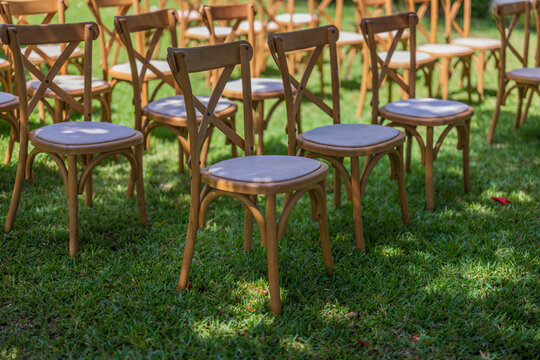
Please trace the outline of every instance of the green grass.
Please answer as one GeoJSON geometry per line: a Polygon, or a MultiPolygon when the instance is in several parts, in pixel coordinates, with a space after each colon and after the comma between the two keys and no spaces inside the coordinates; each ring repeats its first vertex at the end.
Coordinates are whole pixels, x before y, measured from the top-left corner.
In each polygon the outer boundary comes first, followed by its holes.
{"type": "MultiPolygon", "coordinates": [[[[144,154],[147,207],[152,224],[146,229],[139,224],[136,201],[125,197],[129,169],[126,161],[109,161],[95,171],[95,207],[88,209],[80,198],[80,251],[73,260],[68,255],[68,206],[54,162],[41,155],[35,163],[36,185],[25,185],[14,231],[0,236],[0,358],[147,358],[514,358],[537,358],[540,352],[539,307],[540,171],[540,105],[534,101],[527,122],[518,130],[512,129],[517,97],[513,94],[502,111],[493,147],[484,141],[495,104],[496,72],[492,64],[487,72],[485,101],[474,104],[471,139],[472,192],[463,193],[460,152],[455,149],[456,133],[450,134],[435,164],[436,211],[425,211],[424,169],[420,164],[418,146],[413,149],[413,167],[406,180],[412,223],[406,226],[401,223],[395,183],[389,180],[389,162],[383,160],[372,173],[363,203],[367,253],[354,251],[351,202],[337,209],[332,205],[333,193],[327,193],[331,243],[335,264],[334,276],[328,276],[323,266],[316,223],[310,220],[309,198],[302,199],[290,217],[288,232],[278,246],[283,316],[270,315],[265,249],[258,245],[258,230],[252,255],[242,252],[243,211],[239,203],[222,198],[214,203],[209,211],[207,228],[199,233],[191,275],[192,289],[179,295],[175,291],[186,233],[189,204],[189,175],[177,173],[177,143],[167,131],[156,131],[151,149],[144,154]],[[492,196],[508,197],[513,203],[505,207],[490,200],[492,196]]],[[[369,107],[361,120],[354,117],[361,73],[358,62],[351,80],[341,84],[342,110],[346,122],[369,122],[369,107]]],[[[114,122],[133,126],[132,88],[122,83],[114,90],[114,122]]],[[[280,107],[266,134],[268,153],[286,153],[285,110],[280,107]]],[[[0,167],[0,214],[7,212],[16,170],[17,154],[11,164],[0,167]]],[[[329,122],[307,102],[302,120],[306,129],[329,122]]],[[[72,1],[67,20],[73,21],[91,18],[82,0],[72,1]]],[[[209,162],[225,158],[230,153],[221,136],[214,137],[209,162]]],[[[474,20],[474,35],[498,36],[492,20],[474,20]]],[[[0,123],[0,153],[6,150],[9,127],[0,123]]],[[[466,101],[465,91],[452,91],[451,98],[466,101]]],[[[100,74],[97,51],[94,58],[96,76],[100,74]]],[[[277,74],[273,64],[268,73],[277,74]]],[[[457,89],[457,77],[450,88],[457,89]]],[[[351,10],[347,22],[351,28],[351,10]]],[[[419,87],[419,97],[426,91],[419,87]]]]}

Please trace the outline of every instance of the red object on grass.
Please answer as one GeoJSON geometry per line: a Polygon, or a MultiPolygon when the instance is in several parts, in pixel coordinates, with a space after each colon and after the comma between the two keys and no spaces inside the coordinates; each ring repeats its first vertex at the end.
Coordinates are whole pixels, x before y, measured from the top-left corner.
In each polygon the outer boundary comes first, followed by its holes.
{"type": "Polygon", "coordinates": [[[367,348],[370,347],[370,344],[359,339],[356,340],[358,344],[367,348]]]}
{"type": "Polygon", "coordinates": [[[491,199],[504,205],[511,204],[511,202],[507,199],[506,198],[492,197],[491,199]]]}

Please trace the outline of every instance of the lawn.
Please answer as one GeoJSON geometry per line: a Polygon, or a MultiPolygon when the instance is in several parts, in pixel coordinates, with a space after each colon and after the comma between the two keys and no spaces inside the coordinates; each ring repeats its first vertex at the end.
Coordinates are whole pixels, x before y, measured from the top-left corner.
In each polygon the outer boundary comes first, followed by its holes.
{"type": "MultiPolygon", "coordinates": [[[[328,276],[323,265],[316,222],[311,221],[309,197],[302,198],[290,217],[287,235],[278,245],[283,316],[270,315],[266,254],[255,231],[254,250],[249,256],[242,252],[243,210],[239,203],[224,197],[214,203],[209,212],[207,227],[199,233],[191,275],[191,289],[178,295],[175,290],[185,239],[189,208],[189,175],[177,171],[177,142],[166,130],[154,132],[151,149],[144,153],[146,198],[151,227],[145,228],[139,224],[136,201],[125,196],[128,179],[127,161],[108,161],[96,171],[94,208],[86,208],[80,196],[80,249],[74,259],[68,256],[68,203],[54,162],[42,155],[35,163],[35,185],[25,185],[14,231],[0,236],[0,358],[329,358],[538,358],[540,351],[539,301],[540,177],[540,104],[534,100],[527,122],[517,131],[512,128],[517,96],[511,96],[502,110],[493,146],[485,141],[495,103],[497,76],[492,63],[487,70],[485,101],[474,103],[471,139],[471,193],[463,193],[460,152],[456,150],[457,134],[450,134],[435,164],[435,211],[425,211],[424,172],[418,148],[414,146],[412,168],[406,179],[412,224],[402,224],[395,182],[389,180],[389,161],[382,161],[372,173],[363,201],[366,254],[355,251],[352,227],[352,204],[344,200],[342,207],[335,208],[331,188],[327,194],[330,238],[335,265],[334,275],[328,276]],[[505,206],[490,200],[493,196],[509,198],[511,204],[505,206]]],[[[343,81],[341,90],[343,122],[370,122],[367,103],[362,120],[354,117],[361,75],[358,61],[351,80],[343,81]]],[[[123,83],[113,91],[113,122],[133,126],[132,88],[123,83]]],[[[275,114],[266,135],[266,152],[286,154],[285,110],[282,106],[275,114]]],[[[11,164],[0,166],[0,214],[7,214],[16,168],[18,146],[11,164]]],[[[305,129],[330,122],[308,102],[303,107],[303,124],[305,129]]],[[[66,17],[70,21],[91,20],[84,0],[72,0],[66,17]]],[[[209,163],[226,158],[231,153],[222,136],[214,136],[209,163]]],[[[498,37],[492,18],[473,21],[473,35],[498,37]]],[[[452,78],[451,99],[466,101],[466,92],[458,89],[457,77],[452,78]]],[[[0,122],[0,154],[6,149],[10,129],[0,122]]],[[[95,41],[94,72],[99,77],[99,45],[95,41]]],[[[346,28],[352,29],[353,14],[350,6],[346,14],[346,28]]],[[[269,61],[268,75],[278,75],[275,66],[269,61]]],[[[418,96],[426,96],[425,89],[419,85],[418,96]]],[[[173,94],[171,89],[163,89],[163,95],[173,94]]],[[[208,93],[201,79],[200,91],[208,93]]],[[[40,126],[35,116],[31,127],[40,126]]],[[[315,92],[319,82],[311,81],[315,92]]]]}

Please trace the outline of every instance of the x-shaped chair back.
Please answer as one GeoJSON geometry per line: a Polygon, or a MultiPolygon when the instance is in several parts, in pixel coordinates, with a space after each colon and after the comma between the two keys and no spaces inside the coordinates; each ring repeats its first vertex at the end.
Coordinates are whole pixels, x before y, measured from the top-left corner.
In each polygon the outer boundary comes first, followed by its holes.
{"type": "MultiPolygon", "coordinates": [[[[267,6],[262,5],[261,9],[265,14],[269,22],[272,21],[279,24],[275,19],[275,17],[280,9],[285,9],[285,12],[290,15],[290,19],[289,23],[284,26],[279,27],[281,31],[293,31],[294,29],[293,15],[295,12],[295,0],[269,0],[267,6]]],[[[313,20],[309,25],[310,28],[316,25],[316,16],[317,6],[315,0],[307,0],[308,6],[308,12],[311,16],[313,20]]],[[[261,0],[260,4],[264,3],[261,0]]]]}
{"type": "Polygon", "coordinates": [[[409,13],[397,14],[382,18],[366,18],[362,19],[360,26],[369,48],[372,76],[372,124],[378,124],[379,90],[387,76],[390,77],[393,81],[399,85],[402,90],[408,94],[409,98],[415,98],[416,64],[416,27],[418,20],[416,13],[410,12],[409,13]],[[406,29],[409,29],[410,66],[408,74],[409,78],[406,83],[404,77],[389,66],[392,56],[406,29]],[[377,49],[376,36],[380,33],[397,31],[384,60],[379,55],[377,49]]]}
{"type": "Polygon", "coordinates": [[[9,46],[12,53],[15,70],[15,78],[20,104],[20,132],[21,144],[27,144],[28,136],[28,125],[29,117],[47,90],[51,91],[74,110],[82,114],[85,121],[90,121],[92,113],[91,95],[91,87],[92,41],[98,37],[99,31],[97,24],[90,22],[84,23],[64,24],[34,25],[0,25],[0,34],[2,42],[9,46]],[[84,94],[81,102],[54,83],[54,79],[74,51],[81,42],[83,42],[85,51],[84,60],[85,68],[84,75],[84,94]],[[43,44],[64,44],[65,48],[62,53],[45,74],[30,62],[27,55],[21,52],[20,46],[42,45],[43,44]],[[40,82],[33,96],[29,99],[26,84],[25,69],[40,82]],[[28,102],[23,101],[28,98],[28,102]]]}
{"type": "Polygon", "coordinates": [[[469,37],[471,20],[471,0],[441,0],[445,16],[445,40],[450,43],[452,31],[454,30],[458,33],[459,37],[465,38],[469,37]],[[462,6],[463,8],[462,15],[464,16],[461,25],[458,19],[462,6]]]}
{"type": "MultiPolygon", "coordinates": [[[[0,18],[3,24],[28,24],[27,17],[31,15],[43,15],[44,17],[41,22],[41,24],[50,24],[57,13],[58,15],[58,22],[61,24],[65,22],[65,11],[67,8],[68,4],[66,0],[27,0],[23,1],[2,1],[0,4],[0,18]]],[[[24,52],[25,56],[28,56],[32,51],[38,54],[43,60],[47,64],[50,66],[55,62],[47,54],[36,46],[28,46],[24,52]]]]}
{"type": "MultiPolygon", "coordinates": [[[[132,7],[133,9],[133,13],[137,15],[140,11],[139,0],[86,0],[90,10],[100,28],[100,39],[101,61],[100,63],[103,70],[105,80],[107,80],[109,69],[117,63],[120,47],[124,46],[120,40],[114,26],[106,25],[101,16],[101,9],[113,7],[116,8],[116,16],[125,16],[132,7]],[[109,57],[112,52],[113,55],[110,64],[109,62],[109,57]]],[[[137,48],[142,48],[142,42],[144,39],[140,38],[137,43],[137,48]]]]}
{"type": "MultiPolygon", "coordinates": [[[[504,4],[496,4],[494,7],[495,20],[502,40],[502,46],[500,62],[500,72],[504,75],[506,67],[508,53],[512,53],[522,66],[527,68],[529,53],[530,19],[531,7],[531,3],[528,1],[517,2],[504,4]],[[516,44],[511,42],[511,38],[514,31],[522,16],[524,17],[523,48],[519,50],[516,44]],[[507,24],[507,18],[510,18],[510,22],[507,24]]],[[[538,11],[536,15],[538,19],[538,11]]],[[[538,63],[538,55],[536,60],[538,63]]]]}
{"type": "Polygon", "coordinates": [[[438,4],[439,0],[406,0],[408,11],[412,12],[416,12],[418,19],[417,28],[424,36],[429,43],[436,43],[437,39],[438,13],[438,4]],[[422,25],[422,21],[427,13],[429,9],[430,13],[430,27],[429,31],[422,25]]]}
{"type": "Polygon", "coordinates": [[[217,128],[232,142],[243,150],[246,156],[254,155],[254,143],[252,109],[251,78],[249,63],[253,55],[253,49],[247,41],[237,41],[222,44],[180,49],[168,48],[168,61],[174,77],[179,84],[184,96],[188,122],[188,134],[190,141],[190,173],[193,179],[198,179],[200,172],[200,153],[205,140],[212,129],[217,128]],[[221,119],[215,115],[215,110],[226,84],[229,80],[233,71],[240,64],[243,93],[244,137],[235,132],[221,119]],[[197,99],[194,95],[189,74],[194,73],[213,70],[222,68],[221,74],[213,89],[207,107],[197,99]],[[197,111],[203,115],[199,125],[197,111]]]}
{"type": "Polygon", "coordinates": [[[272,56],[279,67],[283,80],[287,113],[288,155],[296,155],[296,139],[297,129],[296,124],[299,120],[301,103],[304,97],[313,103],[331,118],[334,124],[340,123],[340,107],[338,66],[336,42],[339,37],[339,30],[333,24],[321,27],[285,33],[268,34],[268,44],[272,56]],[[307,89],[307,84],[314,68],[325,47],[329,47],[330,53],[332,96],[332,106],[327,105],[324,100],[307,89]],[[294,73],[290,71],[287,61],[287,53],[301,50],[312,51],[299,81],[295,78],[294,73]],[[293,94],[292,86],[296,90],[293,94]]]}

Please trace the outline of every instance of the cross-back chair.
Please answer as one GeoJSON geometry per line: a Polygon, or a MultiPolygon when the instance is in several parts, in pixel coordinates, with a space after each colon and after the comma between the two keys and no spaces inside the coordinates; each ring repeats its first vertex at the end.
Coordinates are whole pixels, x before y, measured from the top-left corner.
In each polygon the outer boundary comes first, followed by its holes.
{"type": "Polygon", "coordinates": [[[426,168],[426,209],[434,209],[434,192],[433,165],[444,140],[451,130],[456,128],[458,136],[458,149],[462,150],[463,156],[463,165],[464,187],[467,193],[470,189],[469,160],[470,121],[475,111],[468,105],[455,101],[434,99],[430,98],[420,99],[415,99],[416,87],[415,77],[416,59],[416,26],[418,19],[417,15],[411,12],[386,17],[374,18],[366,18],[362,20],[361,27],[368,45],[372,66],[372,124],[381,124],[386,120],[390,121],[389,126],[404,128],[407,135],[406,169],[410,172],[410,160],[413,137],[417,140],[421,151],[421,162],[426,168]],[[389,66],[389,57],[395,49],[399,38],[405,29],[409,29],[410,70],[407,74],[408,81],[394,69],[389,66]],[[408,95],[408,99],[391,102],[381,107],[379,103],[379,90],[384,80],[390,76],[408,95]],[[377,51],[376,36],[377,32],[398,31],[386,58],[382,59],[377,51]],[[434,130],[439,126],[443,127],[443,131],[435,143],[434,130]],[[418,131],[417,127],[426,127],[425,141],[418,131]]]}
{"type": "Polygon", "coordinates": [[[444,43],[437,43],[438,12],[439,0],[406,0],[409,11],[417,13],[419,20],[419,30],[424,36],[428,43],[417,47],[417,51],[429,54],[438,60],[439,74],[436,97],[440,96],[446,101],[449,97],[449,82],[452,75],[461,65],[460,87],[465,79],[467,82],[466,88],[469,103],[473,102],[472,101],[471,72],[472,55],[474,54],[474,49],[463,45],[444,43]],[[422,26],[422,20],[430,9],[430,31],[422,26]]]}
{"type": "Polygon", "coordinates": [[[487,38],[481,37],[470,37],[471,15],[471,0],[442,0],[445,17],[445,38],[448,43],[465,46],[475,50],[473,56],[476,66],[478,79],[477,90],[481,100],[484,95],[484,73],[490,59],[494,59],[495,66],[498,66],[498,60],[502,44],[500,39],[487,38]],[[452,39],[452,34],[454,31],[458,34],[458,38],[452,39]],[[462,12],[462,22],[459,18],[462,12]]]}
{"type": "Polygon", "coordinates": [[[388,127],[377,125],[343,123],[340,108],[338,65],[336,45],[339,34],[337,27],[330,25],[316,28],[286,33],[278,33],[269,35],[268,43],[273,57],[279,67],[284,85],[287,110],[288,133],[290,138],[288,152],[291,156],[297,153],[312,158],[321,158],[330,162],[334,169],[334,202],[337,207],[341,204],[341,178],[344,178],[347,191],[347,198],[353,202],[354,235],[357,249],[365,250],[363,229],[361,200],[371,171],[377,162],[386,155],[389,155],[393,178],[397,181],[402,217],[405,222],[410,221],[407,203],[402,152],[405,136],[403,132],[388,127]],[[322,98],[317,96],[307,88],[308,81],[317,60],[326,47],[330,50],[330,60],[332,92],[332,102],[329,106],[322,98]],[[296,123],[300,115],[300,106],[303,99],[310,101],[314,107],[323,111],[333,123],[304,132],[298,131],[296,123]],[[299,82],[289,69],[286,59],[286,53],[301,49],[313,49],[299,82]],[[359,157],[366,157],[364,171],[360,172],[359,157]],[[344,167],[344,158],[350,158],[351,173],[344,167]]]}
{"type": "MultiPolygon", "coordinates": [[[[172,77],[166,77],[156,68],[151,66],[151,59],[159,39],[167,32],[171,38],[172,45],[177,45],[176,32],[178,20],[176,11],[171,9],[165,9],[153,12],[115,17],[115,30],[127,51],[134,90],[135,116],[141,119],[146,148],[150,148],[150,135],[152,130],[158,127],[166,128],[175,134],[179,143],[179,171],[184,172],[184,153],[188,159],[190,149],[186,135],[187,127],[187,114],[183,95],[178,95],[156,99],[141,107],[141,90],[143,83],[142,79],[146,78],[148,72],[155,72],[167,83],[176,89],[177,95],[181,91],[172,77]],[[133,35],[140,32],[153,32],[146,54],[137,52],[133,43],[133,35]]],[[[235,116],[237,108],[232,102],[222,98],[219,103],[219,116],[227,121],[230,126],[234,127],[235,116]]],[[[204,150],[202,160],[205,161],[210,139],[208,139],[207,145],[204,150]]],[[[198,97],[202,102],[208,101],[208,97],[198,97]]],[[[236,149],[233,145],[233,154],[236,149]]]]}
{"type": "MultiPolygon", "coordinates": [[[[516,129],[525,122],[534,93],[540,94],[539,88],[540,84],[540,41],[537,41],[537,47],[534,68],[528,67],[529,53],[530,21],[532,9],[530,1],[518,1],[518,2],[494,5],[494,13],[502,44],[499,67],[497,98],[492,120],[487,139],[487,143],[492,143],[501,107],[505,103],[508,96],[514,89],[518,89],[518,105],[514,123],[516,129]],[[523,40],[521,41],[512,36],[522,17],[524,27],[523,40]],[[513,54],[521,67],[508,71],[507,67],[508,59],[513,54]],[[523,42],[522,48],[517,44],[523,42]],[[526,98],[525,108],[523,102],[526,98]],[[507,86],[512,82],[512,86],[507,86]]],[[[540,23],[539,2],[537,1],[532,4],[536,8],[535,15],[536,27],[540,23]]],[[[536,32],[540,31],[538,27],[536,32]]]]}
{"type": "Polygon", "coordinates": [[[199,11],[202,1],[200,0],[160,0],[158,4],[159,4],[159,9],[164,9],[169,7],[169,2],[175,3],[179,18],[179,45],[181,48],[186,47],[186,41],[184,37],[185,32],[190,26],[195,25],[202,25],[202,17],[199,11]]]}
{"type": "Polygon", "coordinates": [[[206,211],[211,202],[220,196],[230,196],[241,201],[244,206],[244,250],[249,253],[252,248],[253,218],[257,221],[261,236],[261,243],[267,249],[268,273],[271,311],[276,315],[282,312],[280,297],[277,242],[284,235],[290,213],[301,196],[308,192],[312,201],[312,219],[318,220],[324,263],[331,274],[333,265],[328,232],[326,208],[325,181],[328,171],[328,166],[315,160],[295,156],[253,155],[253,130],[249,62],[253,53],[251,45],[245,41],[194,48],[180,49],[170,48],[168,58],[175,77],[183,91],[186,101],[191,152],[190,171],[191,179],[189,223],[181,270],[177,290],[182,291],[188,287],[188,278],[193,256],[198,227],[204,227],[206,211]],[[225,85],[236,65],[240,65],[244,89],[243,94],[244,132],[243,137],[231,129],[216,116],[215,109],[225,85]],[[207,168],[201,168],[199,153],[207,133],[213,127],[218,128],[244,152],[245,156],[221,161],[207,168]],[[215,68],[223,68],[220,78],[214,87],[208,104],[203,104],[193,95],[190,74],[202,71],[208,71],[215,68]],[[284,203],[283,210],[278,222],[276,211],[276,194],[293,193],[284,203]],[[257,195],[265,195],[265,211],[264,216],[257,206],[257,195]],[[199,126],[197,113],[204,114],[199,126]],[[201,183],[205,185],[201,192],[201,183]]]}
{"type": "MultiPolygon", "coordinates": [[[[362,18],[368,18],[392,15],[393,9],[393,4],[391,0],[352,0],[356,7],[356,16],[358,31],[361,32],[360,27],[360,22],[362,18]]],[[[405,50],[395,51],[388,65],[393,69],[403,71],[406,79],[410,67],[409,58],[410,60],[409,50],[407,50],[407,41],[409,34],[407,30],[402,33],[401,44],[405,50]]],[[[433,71],[436,60],[434,57],[426,53],[416,53],[416,69],[423,74],[428,92],[428,96],[432,96],[431,92],[433,71]]],[[[357,108],[357,116],[361,117],[362,115],[368,88],[370,87],[369,58],[369,54],[366,47],[366,52],[364,58],[364,72],[365,76],[362,77],[359,100],[357,108]]],[[[397,32],[384,32],[376,35],[377,43],[380,51],[379,56],[384,59],[387,57],[388,51],[397,32]]],[[[388,96],[389,102],[392,101],[392,87],[393,83],[392,78],[388,78],[388,96]]],[[[402,99],[407,97],[407,93],[402,91],[401,95],[402,99]]]]}
{"type": "MultiPolygon", "coordinates": [[[[6,121],[10,126],[10,136],[8,141],[8,145],[4,159],[4,164],[8,164],[11,159],[14,146],[14,143],[19,140],[19,123],[17,118],[16,111],[18,109],[19,103],[18,97],[6,91],[0,91],[0,119],[6,121]]],[[[11,70],[10,73],[11,78],[11,70]]]]}
{"type": "MultiPolygon", "coordinates": [[[[3,24],[28,24],[28,16],[37,15],[44,16],[40,24],[50,24],[54,17],[58,15],[58,23],[65,23],[65,12],[68,6],[67,0],[26,0],[22,1],[4,0],[0,2],[0,19],[3,24]]],[[[31,62],[36,65],[40,65],[44,64],[51,66],[60,55],[63,49],[60,46],[51,44],[46,44],[39,46],[32,46],[22,49],[31,62]]],[[[83,49],[75,49],[69,60],[69,63],[75,65],[81,73],[83,69],[82,59],[84,54],[83,49]]],[[[66,74],[68,69],[64,68],[61,73],[66,74]]]]}
{"type": "Polygon", "coordinates": [[[3,43],[8,45],[13,55],[16,86],[19,99],[19,131],[20,141],[19,160],[12,198],[4,229],[6,232],[12,230],[20,200],[24,179],[33,180],[32,165],[36,155],[43,153],[47,154],[57,163],[64,184],[69,203],[69,254],[74,256],[78,248],[78,195],[84,192],[86,206],[92,206],[92,172],[96,165],[108,156],[119,154],[125,156],[131,164],[131,175],[127,193],[131,196],[136,185],[141,223],[148,225],[144,196],[142,164],[142,153],[143,137],[140,131],[140,123],[136,122],[135,129],[105,122],[92,122],[92,42],[98,37],[99,29],[96,23],[88,23],[41,25],[0,25],[0,36],[3,43]],[[48,125],[29,132],[28,118],[47,91],[51,91],[82,115],[84,121],[74,121],[48,125]],[[55,83],[55,77],[80,43],[84,44],[84,93],[81,101],[55,83]],[[64,49],[56,61],[45,74],[36,68],[21,50],[21,46],[49,44],[64,44],[64,49]],[[39,85],[33,95],[29,97],[25,75],[25,69],[39,81],[39,85]],[[77,168],[78,159],[84,168],[79,179],[77,168]],[[28,155],[28,145],[30,141],[34,147],[28,155]],[[65,162],[67,156],[67,167],[65,162]]]}

